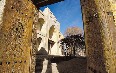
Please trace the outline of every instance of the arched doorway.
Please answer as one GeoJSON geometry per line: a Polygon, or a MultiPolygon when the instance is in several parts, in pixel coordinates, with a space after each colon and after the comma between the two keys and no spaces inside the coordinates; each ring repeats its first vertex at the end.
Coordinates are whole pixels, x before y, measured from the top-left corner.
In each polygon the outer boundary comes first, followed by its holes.
{"type": "Polygon", "coordinates": [[[49,34],[48,45],[48,54],[51,54],[51,48],[53,47],[54,43],[55,43],[52,39],[55,29],[54,25],[52,25],[49,30],[49,34]]]}
{"type": "Polygon", "coordinates": [[[38,49],[41,43],[42,39],[41,37],[40,37],[38,38],[37,39],[37,47],[38,49]]]}
{"type": "Polygon", "coordinates": [[[49,30],[49,34],[48,45],[48,53],[51,54],[53,53],[53,50],[55,46],[57,38],[56,30],[55,25],[52,25],[49,30]]]}

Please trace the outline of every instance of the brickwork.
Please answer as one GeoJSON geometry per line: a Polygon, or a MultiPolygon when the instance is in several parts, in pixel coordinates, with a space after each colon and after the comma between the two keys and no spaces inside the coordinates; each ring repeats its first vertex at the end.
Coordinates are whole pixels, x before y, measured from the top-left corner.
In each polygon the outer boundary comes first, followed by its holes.
{"type": "Polygon", "coordinates": [[[35,67],[31,67],[34,65],[31,65],[34,60],[32,53],[33,53],[32,47],[34,47],[34,43],[35,44],[34,42],[32,46],[32,27],[34,18],[34,15],[36,11],[36,9],[32,3],[31,0],[6,0],[5,8],[4,11],[2,20],[3,20],[0,32],[0,73],[32,73],[32,71],[31,69],[35,67]]]}
{"type": "Polygon", "coordinates": [[[110,8],[109,1],[107,0],[81,0],[82,11],[83,15],[84,28],[85,34],[85,38],[87,57],[87,73],[115,73],[116,71],[115,53],[113,42],[113,34],[115,30],[114,28],[114,24],[113,20],[112,15],[109,14],[110,10],[110,8]]]}

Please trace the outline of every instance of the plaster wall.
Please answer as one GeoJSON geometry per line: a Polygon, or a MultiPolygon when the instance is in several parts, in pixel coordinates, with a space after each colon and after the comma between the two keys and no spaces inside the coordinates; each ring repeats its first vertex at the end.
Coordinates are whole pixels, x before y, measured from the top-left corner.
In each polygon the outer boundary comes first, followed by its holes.
{"type": "MultiPolygon", "coordinates": [[[[45,8],[43,12],[40,10],[39,13],[39,18],[42,18],[44,21],[42,28],[40,31],[38,29],[37,33],[38,31],[38,36],[37,34],[38,38],[41,37],[42,39],[41,43],[38,49],[38,51],[41,50],[41,46],[42,48],[43,46],[48,54],[49,55],[61,55],[61,51],[59,51],[63,48],[59,47],[59,43],[58,42],[61,38],[58,36],[62,34],[58,32],[60,32],[60,24],[57,20],[53,14],[50,10],[49,8],[45,8]],[[48,41],[51,41],[55,44],[51,44],[52,46],[50,50],[52,52],[48,53],[48,45],[49,45],[48,41]],[[45,45],[42,45],[43,44],[45,45]]],[[[39,23],[38,24],[39,26],[39,23]]]]}

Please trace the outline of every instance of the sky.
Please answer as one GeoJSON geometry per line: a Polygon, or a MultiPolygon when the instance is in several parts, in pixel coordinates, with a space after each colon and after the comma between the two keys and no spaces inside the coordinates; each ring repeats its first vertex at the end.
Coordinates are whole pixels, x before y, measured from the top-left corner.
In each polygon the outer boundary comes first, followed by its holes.
{"type": "Polygon", "coordinates": [[[76,26],[82,29],[83,29],[83,25],[82,18],[81,9],[80,0],[64,0],[64,1],[56,3],[51,5],[45,6],[39,9],[43,11],[44,9],[44,8],[48,7],[52,12],[55,16],[59,22],[60,24],[60,30],[64,35],[64,33],[66,29],[66,28],[74,26],[76,26]]]}

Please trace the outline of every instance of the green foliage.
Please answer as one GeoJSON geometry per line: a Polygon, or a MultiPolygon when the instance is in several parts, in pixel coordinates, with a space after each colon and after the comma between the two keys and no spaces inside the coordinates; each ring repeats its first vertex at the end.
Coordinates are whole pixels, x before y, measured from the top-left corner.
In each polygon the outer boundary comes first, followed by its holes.
{"type": "Polygon", "coordinates": [[[66,36],[63,40],[62,38],[61,42],[62,46],[64,43],[69,46],[78,47],[82,49],[84,49],[85,44],[84,37],[83,35],[80,34],[76,35],[66,36]]]}
{"type": "MultiPolygon", "coordinates": [[[[61,44],[63,47],[65,43],[68,50],[69,50],[72,55],[72,51],[74,56],[76,54],[76,50],[79,49],[85,49],[85,44],[84,37],[83,30],[82,30],[79,28],[75,26],[74,27],[70,27],[66,29],[65,34],[65,38],[61,40],[61,44]]],[[[64,50],[64,49],[63,48],[63,50],[64,50]]]]}

